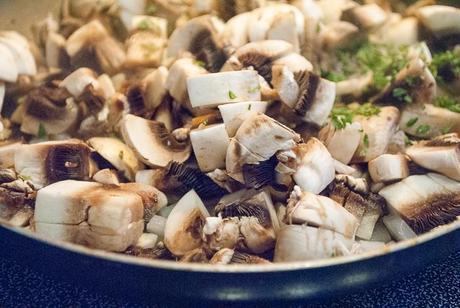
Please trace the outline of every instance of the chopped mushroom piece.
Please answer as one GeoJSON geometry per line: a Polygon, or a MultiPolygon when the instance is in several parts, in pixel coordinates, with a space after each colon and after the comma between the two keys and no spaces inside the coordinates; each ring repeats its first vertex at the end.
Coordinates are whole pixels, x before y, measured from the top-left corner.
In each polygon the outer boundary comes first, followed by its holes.
{"type": "Polygon", "coordinates": [[[206,172],[225,167],[225,162],[227,150],[230,141],[224,124],[215,124],[217,125],[206,126],[190,131],[190,138],[194,153],[201,171],[206,172]]]}
{"type": "Polygon", "coordinates": [[[398,155],[384,154],[370,161],[368,166],[369,170],[369,174],[374,182],[389,182],[403,179],[409,176],[409,171],[408,162],[407,158],[403,155],[398,155]]]}
{"type": "Polygon", "coordinates": [[[343,129],[334,128],[336,127],[331,123],[327,125],[320,131],[319,136],[320,140],[326,145],[327,149],[334,159],[338,160],[342,163],[347,164],[351,161],[361,141],[362,129],[360,122],[354,122],[346,125],[343,129]]]}
{"type": "Polygon", "coordinates": [[[417,10],[416,14],[419,19],[424,26],[436,36],[439,37],[458,34],[460,33],[460,9],[448,6],[438,5],[432,5],[430,6],[424,6],[417,10]]]}
{"type": "Polygon", "coordinates": [[[359,6],[355,6],[343,11],[341,18],[342,20],[350,22],[354,24],[360,28],[365,30],[369,30],[377,27],[384,23],[388,17],[387,13],[378,5],[374,3],[359,6]]]}

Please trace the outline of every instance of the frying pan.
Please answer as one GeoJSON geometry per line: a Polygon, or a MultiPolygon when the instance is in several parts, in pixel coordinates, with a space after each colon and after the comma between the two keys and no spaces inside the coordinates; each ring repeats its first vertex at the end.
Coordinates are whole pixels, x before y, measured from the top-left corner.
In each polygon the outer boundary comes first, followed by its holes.
{"type": "MultiPolygon", "coordinates": [[[[203,264],[188,264],[157,260],[148,260],[95,250],[68,243],[53,242],[21,229],[13,228],[0,220],[0,257],[14,260],[23,265],[48,275],[55,279],[81,285],[111,296],[121,297],[138,302],[149,303],[163,301],[179,300],[185,303],[223,300],[235,302],[277,300],[289,301],[304,300],[314,301],[334,298],[344,294],[375,286],[389,280],[396,280],[460,250],[460,220],[415,238],[395,244],[385,250],[370,252],[355,256],[347,256],[321,260],[268,265],[249,265],[211,266],[203,264]]],[[[57,12],[60,4],[57,0],[28,1],[24,0],[0,0],[0,29],[15,29],[27,34],[30,24],[39,20],[51,12],[57,12]]]]}

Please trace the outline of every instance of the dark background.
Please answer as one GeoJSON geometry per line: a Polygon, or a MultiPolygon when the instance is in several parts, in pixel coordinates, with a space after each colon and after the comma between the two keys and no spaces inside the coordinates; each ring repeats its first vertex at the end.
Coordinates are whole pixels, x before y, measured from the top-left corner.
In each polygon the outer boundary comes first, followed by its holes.
{"type": "MultiPolygon", "coordinates": [[[[431,265],[423,271],[406,277],[401,277],[401,280],[384,283],[378,288],[368,290],[362,293],[351,294],[334,301],[327,301],[323,304],[307,305],[305,306],[326,307],[460,307],[460,251],[439,263],[431,265]]],[[[135,303],[109,297],[91,291],[91,286],[83,288],[49,279],[45,275],[37,273],[27,268],[22,267],[13,261],[0,258],[0,307],[89,307],[145,307],[135,303]]],[[[152,293],[152,306],[156,295],[152,293]]],[[[106,282],[110,284],[110,276],[106,282]]],[[[270,306],[266,304],[262,306],[270,306]]]]}

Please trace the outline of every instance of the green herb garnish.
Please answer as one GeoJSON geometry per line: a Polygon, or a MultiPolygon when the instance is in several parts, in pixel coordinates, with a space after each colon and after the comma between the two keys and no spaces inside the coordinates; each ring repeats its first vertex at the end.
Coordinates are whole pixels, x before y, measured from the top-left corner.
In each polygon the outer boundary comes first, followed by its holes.
{"type": "Polygon", "coordinates": [[[32,180],[32,177],[31,176],[23,175],[19,175],[18,178],[24,181],[28,181],[32,180]]]}
{"type": "Polygon", "coordinates": [[[353,120],[353,111],[346,107],[337,107],[332,110],[331,115],[331,119],[333,124],[336,129],[343,129],[345,128],[347,124],[351,124],[353,120]]]}
{"type": "Polygon", "coordinates": [[[119,158],[119,159],[123,160],[124,156],[124,151],[120,151],[118,156],[119,158]]]}
{"type": "Polygon", "coordinates": [[[156,5],[154,4],[149,4],[146,8],[146,12],[148,15],[152,15],[156,13],[157,9],[156,5]]]}
{"type": "Polygon", "coordinates": [[[192,62],[196,65],[204,68],[206,64],[205,63],[204,61],[199,60],[195,60],[192,62]]]}
{"type": "Polygon", "coordinates": [[[251,110],[252,106],[250,103],[248,106],[248,110],[251,110]]]}
{"type": "Polygon", "coordinates": [[[439,131],[443,134],[447,134],[451,132],[452,128],[452,126],[448,126],[443,128],[439,131]]]}
{"type": "Polygon", "coordinates": [[[431,129],[430,125],[424,124],[420,125],[419,125],[416,130],[416,133],[420,135],[424,135],[428,133],[431,129]]]}
{"type": "Polygon", "coordinates": [[[432,61],[430,65],[430,69],[433,74],[439,83],[449,82],[455,79],[460,77],[460,56],[451,51],[446,51],[444,52],[438,53],[434,55],[432,61]]]}
{"type": "Polygon", "coordinates": [[[415,118],[411,118],[406,124],[407,127],[411,127],[416,124],[417,120],[418,122],[418,117],[413,117],[415,118]]]}
{"type": "Polygon", "coordinates": [[[407,103],[412,103],[412,101],[413,101],[411,96],[407,90],[403,88],[398,87],[394,89],[393,89],[392,93],[393,97],[397,98],[399,101],[407,103]]]}
{"type": "Polygon", "coordinates": [[[365,103],[367,104],[360,105],[355,111],[354,109],[354,114],[369,117],[379,114],[381,110],[379,107],[375,106],[370,103],[365,103]]]}
{"type": "Polygon", "coordinates": [[[363,144],[365,148],[369,148],[369,138],[368,134],[364,134],[363,140],[363,144]]]}
{"type": "Polygon", "coordinates": [[[449,110],[453,112],[460,113],[460,101],[453,97],[446,95],[445,95],[438,97],[436,100],[436,105],[442,108],[448,109],[449,110]]]}
{"type": "Polygon", "coordinates": [[[38,138],[42,139],[46,139],[47,137],[47,132],[45,127],[43,123],[39,123],[38,131],[37,136],[38,134],[38,138]]]}
{"type": "Polygon", "coordinates": [[[248,93],[253,94],[251,93],[255,93],[259,91],[260,91],[260,85],[257,86],[253,88],[250,88],[248,91],[248,93]]]}
{"type": "Polygon", "coordinates": [[[228,94],[229,98],[232,100],[236,99],[237,97],[235,93],[231,91],[229,91],[228,94]]]}
{"type": "Polygon", "coordinates": [[[137,27],[140,30],[144,30],[142,31],[149,30],[151,27],[150,22],[146,19],[143,20],[139,23],[137,27]]]}

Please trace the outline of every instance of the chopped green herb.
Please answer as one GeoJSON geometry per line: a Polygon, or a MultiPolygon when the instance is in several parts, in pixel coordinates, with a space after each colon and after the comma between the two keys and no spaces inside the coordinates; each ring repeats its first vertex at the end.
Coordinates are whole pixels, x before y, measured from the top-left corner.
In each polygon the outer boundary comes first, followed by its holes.
{"type": "Polygon", "coordinates": [[[448,126],[443,128],[439,131],[443,134],[447,134],[451,132],[452,128],[452,126],[448,126]]]}
{"type": "Polygon", "coordinates": [[[412,101],[413,101],[411,96],[407,90],[403,88],[398,87],[394,89],[393,88],[392,95],[400,101],[406,103],[412,103],[412,101]]]}
{"type": "Polygon", "coordinates": [[[140,30],[144,30],[142,31],[148,30],[152,27],[151,26],[150,22],[146,19],[143,20],[139,23],[137,27],[140,30]]]}
{"type": "Polygon", "coordinates": [[[38,131],[37,136],[38,134],[38,138],[43,139],[47,138],[47,133],[45,127],[43,123],[39,123],[38,131]]]}
{"type": "Polygon", "coordinates": [[[236,99],[237,97],[235,93],[231,91],[229,91],[228,94],[229,98],[232,100],[236,99]]]}
{"type": "Polygon", "coordinates": [[[369,148],[369,138],[368,134],[364,134],[363,140],[363,144],[365,148],[369,148]]]}
{"type": "Polygon", "coordinates": [[[329,71],[325,71],[321,73],[322,77],[328,80],[335,82],[339,82],[347,79],[347,78],[343,72],[335,72],[329,71]]]}
{"type": "Polygon", "coordinates": [[[119,159],[123,160],[124,156],[124,151],[121,150],[119,153],[118,158],[119,156],[119,159]]]}
{"type": "Polygon", "coordinates": [[[31,176],[23,175],[19,175],[18,178],[24,181],[28,181],[32,180],[32,177],[31,176]]]}
{"type": "Polygon", "coordinates": [[[413,145],[413,142],[409,139],[407,135],[404,136],[405,146],[407,147],[413,145]]]}
{"type": "Polygon", "coordinates": [[[146,8],[146,12],[148,15],[152,15],[156,13],[157,9],[156,5],[151,3],[152,4],[149,4],[146,8]]]}
{"type": "Polygon", "coordinates": [[[250,103],[248,106],[248,110],[251,110],[252,106],[250,103]]]}
{"type": "Polygon", "coordinates": [[[331,119],[333,124],[336,129],[343,129],[345,128],[347,124],[351,124],[353,120],[353,111],[346,107],[337,107],[332,110],[331,115],[331,119]]]}
{"type": "Polygon", "coordinates": [[[428,133],[431,129],[431,127],[430,126],[426,124],[421,124],[423,125],[419,125],[416,130],[416,133],[420,135],[424,135],[428,133]]]}
{"type": "Polygon", "coordinates": [[[250,88],[248,91],[248,93],[253,94],[251,93],[255,93],[259,91],[260,91],[260,85],[257,86],[253,88],[250,88]]]}
{"type": "Polygon", "coordinates": [[[156,45],[150,44],[142,44],[141,47],[145,50],[144,57],[146,57],[146,58],[151,56],[156,52],[158,51],[158,47],[156,45]]]}
{"type": "Polygon", "coordinates": [[[205,121],[201,122],[201,125],[206,126],[208,125],[208,120],[203,120],[205,121]]]}
{"type": "Polygon", "coordinates": [[[439,53],[434,55],[432,61],[430,65],[430,69],[435,77],[436,77],[437,81],[441,83],[448,82],[460,77],[460,56],[451,51],[447,51],[439,53]]]}
{"type": "Polygon", "coordinates": [[[353,112],[357,115],[359,115],[369,117],[380,114],[381,109],[379,107],[375,106],[370,103],[366,103],[366,104],[361,105],[353,112]]]}
{"type": "Polygon", "coordinates": [[[204,61],[199,60],[195,60],[192,62],[196,65],[204,68],[206,64],[205,63],[204,61]]]}
{"type": "Polygon", "coordinates": [[[406,124],[407,127],[411,127],[418,121],[418,117],[413,117],[415,118],[411,118],[406,124]]]}
{"type": "Polygon", "coordinates": [[[448,109],[449,110],[453,112],[460,113],[460,101],[453,97],[445,95],[441,96],[436,99],[436,105],[442,108],[448,109]]]}

